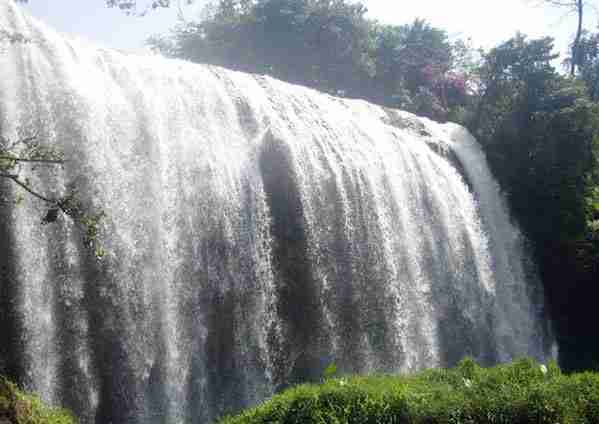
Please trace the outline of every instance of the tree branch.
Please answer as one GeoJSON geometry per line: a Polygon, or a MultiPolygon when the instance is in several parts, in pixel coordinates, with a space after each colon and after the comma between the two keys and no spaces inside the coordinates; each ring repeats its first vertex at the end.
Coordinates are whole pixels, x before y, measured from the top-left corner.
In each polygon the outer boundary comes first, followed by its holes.
{"type": "Polygon", "coordinates": [[[58,204],[57,200],[46,197],[32,189],[24,182],[20,180],[18,174],[14,174],[0,173],[0,177],[9,179],[24,189],[32,195],[48,203],[54,204],[58,204]]]}
{"type": "Polygon", "coordinates": [[[577,0],[578,25],[574,43],[572,47],[572,60],[571,64],[570,75],[573,77],[575,74],[577,62],[579,58],[578,57],[580,45],[580,40],[582,35],[583,17],[583,0],[577,0]]]}
{"type": "Polygon", "coordinates": [[[569,7],[576,11],[577,7],[577,1],[575,0],[544,0],[544,2],[550,5],[560,7],[569,7]]]}
{"type": "Polygon", "coordinates": [[[58,160],[50,159],[32,159],[16,157],[0,155],[0,160],[12,160],[18,162],[29,162],[33,163],[52,164],[52,165],[59,164],[63,164],[66,162],[63,160],[56,159],[58,160]]]}

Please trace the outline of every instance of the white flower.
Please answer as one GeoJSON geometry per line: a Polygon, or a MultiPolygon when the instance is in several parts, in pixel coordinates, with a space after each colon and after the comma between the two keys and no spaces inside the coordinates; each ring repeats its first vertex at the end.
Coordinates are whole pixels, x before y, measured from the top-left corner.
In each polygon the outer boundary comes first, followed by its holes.
{"type": "Polygon", "coordinates": [[[472,387],[472,383],[471,380],[467,379],[468,378],[463,378],[464,385],[468,388],[471,388],[472,387]]]}
{"type": "Polygon", "coordinates": [[[547,367],[545,366],[547,365],[541,364],[540,366],[540,370],[542,374],[546,375],[548,371],[547,367]]]}

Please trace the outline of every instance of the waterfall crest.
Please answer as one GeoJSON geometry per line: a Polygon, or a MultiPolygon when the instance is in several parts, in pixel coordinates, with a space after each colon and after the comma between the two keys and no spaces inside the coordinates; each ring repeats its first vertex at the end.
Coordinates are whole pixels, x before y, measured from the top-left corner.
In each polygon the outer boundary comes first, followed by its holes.
{"type": "MultiPolygon", "coordinates": [[[[102,221],[102,242],[108,255],[97,262],[82,243],[80,233],[67,218],[42,227],[43,204],[29,198],[19,206],[0,206],[0,333],[0,371],[16,377],[47,400],[68,406],[86,423],[207,423],[216,417],[256,403],[289,384],[318,378],[331,361],[343,372],[396,372],[450,365],[468,354],[487,364],[527,355],[544,359],[553,343],[543,316],[542,294],[522,250],[522,236],[514,225],[478,144],[461,126],[439,123],[358,100],[341,99],[269,78],[160,58],[127,55],[66,39],[25,14],[11,1],[0,0],[0,30],[24,36],[29,42],[0,41],[0,132],[8,140],[35,132],[47,145],[60,147],[69,161],[59,173],[32,172],[32,183],[50,194],[58,194],[74,180],[85,203],[103,208],[109,215],[102,221]]],[[[16,188],[4,182],[0,188],[8,197],[16,195],[16,188]]]]}

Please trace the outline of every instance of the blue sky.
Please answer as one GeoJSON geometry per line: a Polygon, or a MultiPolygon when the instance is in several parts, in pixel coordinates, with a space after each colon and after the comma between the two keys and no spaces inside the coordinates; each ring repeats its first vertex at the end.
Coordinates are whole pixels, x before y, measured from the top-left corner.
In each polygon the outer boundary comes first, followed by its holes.
{"type": "MultiPolygon", "coordinates": [[[[450,35],[466,38],[471,37],[475,45],[490,47],[510,37],[518,30],[533,37],[548,35],[556,37],[556,46],[560,51],[566,49],[576,23],[574,15],[568,15],[564,10],[540,5],[541,0],[420,0],[416,1],[394,0],[364,0],[364,4],[368,7],[370,17],[386,23],[399,24],[410,22],[417,17],[424,18],[432,24],[447,30],[450,35]]],[[[61,32],[75,35],[105,46],[125,50],[141,51],[147,37],[153,34],[166,32],[177,23],[178,8],[153,12],[143,17],[126,16],[118,10],[105,8],[104,0],[29,0],[29,5],[24,6],[32,14],[61,32]]],[[[199,17],[208,0],[195,0],[194,5],[182,7],[183,16],[189,20],[199,17]]],[[[597,24],[597,13],[591,10],[587,18],[587,27],[592,30],[597,24]]]]}

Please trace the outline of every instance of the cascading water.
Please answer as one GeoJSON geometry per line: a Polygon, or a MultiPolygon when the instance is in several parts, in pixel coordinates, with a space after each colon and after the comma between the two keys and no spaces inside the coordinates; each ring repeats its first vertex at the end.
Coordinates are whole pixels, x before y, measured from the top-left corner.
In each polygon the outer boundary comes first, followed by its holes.
{"type": "MultiPolygon", "coordinates": [[[[159,58],[131,56],[67,40],[21,12],[11,1],[0,0],[0,30],[5,35],[21,34],[30,42],[0,42],[0,131],[7,140],[36,131],[46,144],[59,147],[69,160],[58,175],[39,170],[30,175],[33,185],[58,196],[68,182],[75,181],[84,202],[107,211],[100,234],[107,256],[98,262],[83,245],[79,231],[67,218],[50,225],[40,225],[44,205],[29,197],[19,206],[1,205],[0,369],[50,401],[71,407],[84,423],[207,423],[220,415],[256,403],[289,384],[319,377],[329,362],[346,372],[396,372],[453,364],[466,354],[488,364],[523,355],[546,358],[552,342],[543,316],[542,293],[527,273],[519,232],[509,221],[508,213],[478,145],[464,129],[454,124],[441,125],[403,112],[389,110],[357,100],[340,99],[268,78],[159,58]]],[[[1,187],[5,195],[15,197],[17,188],[5,182],[1,187]]]]}

